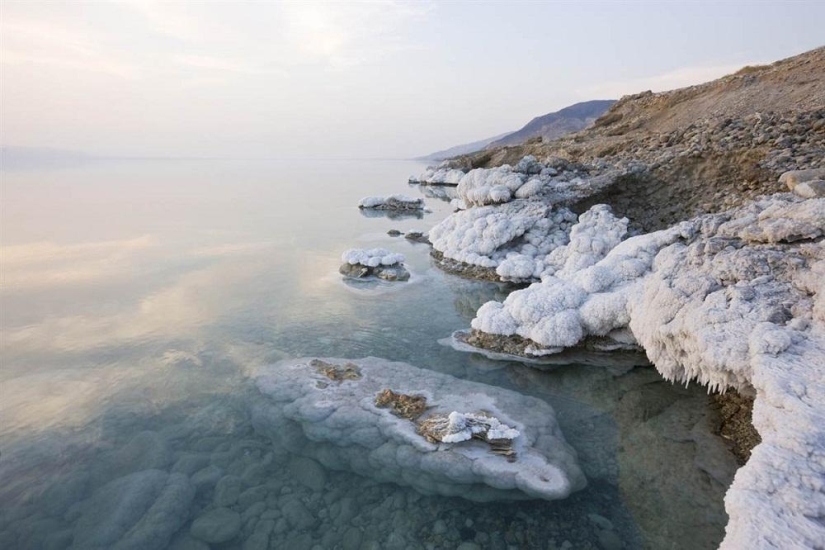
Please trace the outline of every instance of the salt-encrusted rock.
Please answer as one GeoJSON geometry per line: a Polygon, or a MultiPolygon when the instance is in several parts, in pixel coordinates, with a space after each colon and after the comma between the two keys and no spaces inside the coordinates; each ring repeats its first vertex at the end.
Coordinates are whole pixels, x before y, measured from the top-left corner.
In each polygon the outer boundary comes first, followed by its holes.
{"type": "Polygon", "coordinates": [[[317,460],[329,469],[346,469],[377,480],[411,486],[424,493],[457,496],[480,501],[529,498],[560,499],[587,484],[576,462],[575,453],[566,443],[556,423],[553,411],[545,402],[503,389],[458,379],[437,372],[375,358],[350,361],[338,359],[300,359],[284,361],[263,369],[255,380],[261,394],[251,408],[254,428],[291,452],[317,460]]]}
{"type": "Polygon", "coordinates": [[[567,245],[556,246],[546,255],[530,255],[511,253],[496,267],[496,271],[503,281],[525,282],[550,276],[558,272],[560,277],[565,273],[573,273],[598,262],[627,235],[628,218],[617,219],[608,205],[596,205],[579,217],[579,221],[570,230],[569,237],[570,241],[567,245]]]}
{"type": "Polygon", "coordinates": [[[424,200],[420,198],[415,198],[403,195],[392,195],[388,197],[379,197],[375,196],[362,198],[359,202],[359,208],[363,209],[386,210],[420,210],[424,208],[424,200]]]}
{"type": "Polygon", "coordinates": [[[558,273],[509,296],[503,303],[489,302],[480,308],[472,328],[501,336],[518,335],[537,344],[536,351],[570,348],[591,335],[601,335],[627,327],[665,378],[678,381],[697,380],[715,389],[731,387],[756,394],[753,422],[762,439],[726,494],[726,507],[730,520],[723,548],[810,548],[825,540],[825,495],[822,482],[825,477],[825,371],[818,367],[825,364],[825,198],[803,200],[788,194],[764,198],[728,213],[706,215],[662,231],[630,238],[615,246],[602,260],[582,270],[558,273]]]}
{"type": "Polygon", "coordinates": [[[427,185],[449,185],[456,186],[464,175],[462,170],[448,168],[443,166],[438,167],[428,167],[424,172],[417,176],[412,176],[408,179],[409,183],[427,185]]]}
{"type": "Polygon", "coordinates": [[[825,180],[825,168],[817,168],[813,169],[788,171],[782,174],[779,179],[779,182],[786,185],[790,191],[794,191],[796,186],[805,182],[819,180],[825,180]]]}
{"type": "Polygon", "coordinates": [[[374,267],[381,265],[395,265],[403,262],[405,259],[402,254],[393,253],[385,249],[377,248],[375,249],[352,249],[348,250],[342,254],[342,261],[352,264],[359,264],[374,267]]]}
{"type": "Polygon", "coordinates": [[[545,169],[545,166],[541,163],[532,155],[527,155],[518,162],[515,167],[515,171],[530,175],[539,174],[545,169]]]}
{"type": "Polygon", "coordinates": [[[406,258],[401,254],[393,253],[385,249],[378,248],[374,249],[351,249],[342,254],[343,263],[338,270],[343,275],[350,278],[362,278],[375,277],[390,281],[404,281],[409,279],[411,273],[402,265],[406,258]]]}
{"type": "Polygon", "coordinates": [[[196,492],[185,474],[171,474],[158,470],[146,470],[119,478],[105,485],[79,506],[80,517],[75,524],[72,548],[77,550],[139,549],[163,548],[168,545],[173,535],[187,520],[190,506],[196,492]]]}
{"type": "Polygon", "coordinates": [[[810,198],[825,197],[825,180],[814,180],[802,182],[795,186],[793,190],[793,193],[803,198],[810,198]]]}
{"type": "Polygon", "coordinates": [[[515,172],[508,164],[500,167],[489,169],[475,169],[466,174],[459,183],[457,190],[459,199],[467,206],[480,206],[505,203],[513,199],[515,193],[525,183],[527,178],[526,174],[515,172]]]}
{"type": "Polygon", "coordinates": [[[576,218],[575,214],[565,208],[554,209],[537,201],[515,200],[502,205],[478,207],[453,214],[431,229],[428,235],[435,249],[449,259],[480,267],[495,268],[511,253],[533,258],[539,256],[544,257],[554,249],[567,243],[569,230],[576,218]]]}

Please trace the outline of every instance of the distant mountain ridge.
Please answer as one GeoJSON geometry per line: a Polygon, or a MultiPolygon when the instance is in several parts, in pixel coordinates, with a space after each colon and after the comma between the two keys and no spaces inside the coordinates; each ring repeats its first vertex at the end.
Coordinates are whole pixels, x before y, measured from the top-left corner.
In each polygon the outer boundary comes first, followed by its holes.
{"type": "Polygon", "coordinates": [[[584,129],[590,125],[614,104],[617,100],[593,100],[572,105],[558,111],[540,116],[533,119],[526,125],[517,131],[504,133],[493,137],[452,147],[419,158],[423,160],[444,160],[458,156],[471,154],[485,149],[511,145],[519,145],[532,138],[541,137],[545,142],[584,129]]]}
{"type": "Polygon", "coordinates": [[[522,128],[488,144],[485,148],[493,148],[510,145],[519,145],[532,138],[540,137],[546,142],[583,129],[591,124],[614,104],[617,100],[593,100],[572,105],[558,111],[534,118],[522,128]]]}
{"type": "Polygon", "coordinates": [[[470,143],[459,145],[424,156],[419,158],[422,160],[443,160],[457,156],[470,154],[482,150],[488,145],[503,138],[512,132],[506,132],[492,137],[470,143]]]}

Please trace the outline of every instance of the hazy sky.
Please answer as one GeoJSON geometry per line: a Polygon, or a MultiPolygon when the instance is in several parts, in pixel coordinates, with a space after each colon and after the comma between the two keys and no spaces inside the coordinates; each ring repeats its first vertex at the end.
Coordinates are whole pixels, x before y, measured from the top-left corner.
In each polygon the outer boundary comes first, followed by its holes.
{"type": "Polygon", "coordinates": [[[81,150],[102,155],[153,156],[308,157],[409,157],[517,129],[531,118],[583,100],[613,98],[647,89],[662,90],[707,81],[752,63],[769,62],[825,44],[825,2],[509,2],[408,2],[293,3],[120,0],[110,2],[0,1],[0,11],[0,144],[81,150]]]}

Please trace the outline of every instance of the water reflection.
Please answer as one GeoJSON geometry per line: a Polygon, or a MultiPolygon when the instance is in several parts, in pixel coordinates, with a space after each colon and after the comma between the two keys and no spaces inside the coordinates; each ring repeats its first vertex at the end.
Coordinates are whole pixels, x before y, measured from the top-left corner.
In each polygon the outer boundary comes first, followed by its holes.
{"type": "Polygon", "coordinates": [[[454,186],[442,186],[420,185],[418,188],[421,193],[426,197],[441,200],[449,203],[452,200],[458,198],[457,188],[454,186]]]}
{"type": "Polygon", "coordinates": [[[359,210],[361,215],[367,218],[386,218],[392,220],[423,219],[425,212],[422,210],[404,210],[372,209],[363,208],[359,210]]]}

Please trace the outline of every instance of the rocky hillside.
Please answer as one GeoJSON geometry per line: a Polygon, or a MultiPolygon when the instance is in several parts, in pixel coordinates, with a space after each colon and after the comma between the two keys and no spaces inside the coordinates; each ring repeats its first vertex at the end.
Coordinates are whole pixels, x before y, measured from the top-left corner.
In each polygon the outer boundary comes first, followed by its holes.
{"type": "Polygon", "coordinates": [[[616,100],[594,100],[575,104],[555,112],[534,118],[520,130],[509,134],[487,145],[487,149],[495,148],[512,145],[519,145],[531,139],[539,138],[543,141],[550,141],[571,133],[579,131],[589,126],[614,104],[616,100]]]}
{"type": "Polygon", "coordinates": [[[723,211],[760,195],[784,191],[777,177],[787,170],[825,167],[825,46],[766,66],[746,67],[736,73],[705,84],[662,93],[645,92],[622,98],[588,129],[548,142],[533,142],[493,149],[453,159],[450,165],[464,169],[515,164],[526,155],[533,155],[540,160],[563,159],[592,174],[611,172],[615,178],[610,186],[575,207],[580,212],[594,204],[609,203],[617,215],[630,217],[633,228],[648,231],[660,229],[699,214],[723,211]]]}

